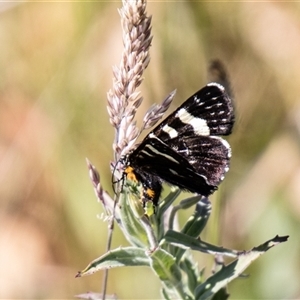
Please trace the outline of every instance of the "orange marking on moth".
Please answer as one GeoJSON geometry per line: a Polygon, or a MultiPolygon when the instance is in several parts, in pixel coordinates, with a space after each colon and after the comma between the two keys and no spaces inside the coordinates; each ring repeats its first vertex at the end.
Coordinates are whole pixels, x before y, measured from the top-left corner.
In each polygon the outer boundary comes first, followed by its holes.
{"type": "Polygon", "coordinates": [[[134,169],[130,166],[129,166],[123,171],[126,173],[127,179],[132,181],[136,182],[138,181],[135,174],[134,173],[134,169]]]}
{"type": "Polygon", "coordinates": [[[155,194],[155,191],[149,188],[147,188],[146,193],[150,198],[154,198],[155,194]]]}

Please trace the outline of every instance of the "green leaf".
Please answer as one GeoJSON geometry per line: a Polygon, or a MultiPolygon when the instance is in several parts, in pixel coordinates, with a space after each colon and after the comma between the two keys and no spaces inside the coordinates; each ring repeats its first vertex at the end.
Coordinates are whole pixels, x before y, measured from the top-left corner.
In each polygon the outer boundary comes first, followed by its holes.
{"type": "Polygon", "coordinates": [[[210,299],[213,300],[225,300],[229,299],[229,294],[227,292],[226,288],[222,288],[210,299]]]}
{"type": "MultiPolygon", "coordinates": [[[[207,223],[211,210],[211,204],[208,198],[204,197],[202,197],[197,203],[193,215],[189,218],[184,227],[181,231],[181,233],[185,234],[191,237],[197,238],[201,233],[207,223]]],[[[182,256],[185,252],[185,250],[178,248],[170,248],[171,253],[177,258],[178,262],[182,256]]]]}
{"type": "Polygon", "coordinates": [[[238,259],[234,261],[226,266],[222,267],[220,271],[217,272],[209,278],[202,284],[197,287],[195,291],[195,298],[200,300],[209,299],[222,288],[226,287],[226,285],[234,279],[241,275],[244,270],[256,259],[263,254],[268,250],[274,246],[280,243],[287,241],[288,236],[281,237],[277,236],[276,237],[253,249],[249,251],[238,252],[238,259]]]}
{"type": "Polygon", "coordinates": [[[126,266],[149,266],[150,264],[149,256],[145,252],[143,249],[135,247],[127,247],[125,248],[120,248],[112,250],[106,253],[100,257],[91,262],[84,270],[78,272],[76,277],[80,277],[92,274],[100,270],[126,266]]]}
{"type": "Polygon", "coordinates": [[[165,294],[165,298],[174,299],[190,299],[183,287],[180,269],[176,262],[175,258],[166,251],[158,247],[153,253],[152,251],[150,258],[151,258],[150,263],[151,266],[156,275],[158,276],[162,283],[164,287],[163,293],[165,294]]]}
{"type": "Polygon", "coordinates": [[[166,224],[165,220],[167,215],[166,212],[167,210],[177,198],[181,192],[180,189],[172,187],[171,192],[165,198],[160,201],[158,209],[156,213],[153,217],[155,218],[155,224],[157,232],[157,238],[159,242],[164,235],[166,230],[166,224]]]}
{"type": "Polygon", "coordinates": [[[183,233],[195,238],[199,236],[206,225],[211,211],[211,204],[208,198],[204,197],[199,201],[198,201],[193,214],[188,220],[181,231],[183,233]]]}
{"type": "Polygon", "coordinates": [[[204,242],[199,239],[194,238],[182,233],[171,230],[169,230],[164,237],[165,238],[161,241],[166,242],[177,247],[185,249],[190,249],[207,253],[215,255],[216,254],[222,254],[231,257],[235,257],[238,255],[238,251],[234,250],[227,249],[222,247],[215,246],[211,244],[204,242]]]}
{"type": "Polygon", "coordinates": [[[140,201],[140,194],[139,190],[137,186],[131,185],[127,182],[125,182],[122,193],[120,195],[118,204],[120,207],[119,213],[120,211],[121,228],[128,242],[135,246],[143,248],[149,247],[147,233],[143,225],[141,220],[144,216],[144,210],[140,201]]]}
{"type": "Polygon", "coordinates": [[[180,267],[187,276],[187,284],[189,289],[191,293],[194,293],[194,291],[199,283],[200,277],[200,275],[198,269],[198,264],[193,261],[191,255],[186,255],[180,262],[180,267]]]}
{"type": "Polygon", "coordinates": [[[173,203],[177,198],[181,192],[181,191],[179,188],[175,187],[172,186],[170,193],[164,198],[165,199],[160,200],[158,212],[157,213],[158,219],[162,216],[173,203]]]}
{"type": "Polygon", "coordinates": [[[197,196],[190,197],[181,201],[180,202],[178,205],[174,206],[170,214],[169,219],[169,229],[173,229],[174,224],[175,216],[179,210],[183,209],[187,209],[199,202],[199,200],[203,197],[199,195],[195,195],[197,196]]]}
{"type": "Polygon", "coordinates": [[[164,299],[167,300],[172,300],[170,297],[170,296],[167,291],[163,288],[162,289],[162,294],[164,299]]]}

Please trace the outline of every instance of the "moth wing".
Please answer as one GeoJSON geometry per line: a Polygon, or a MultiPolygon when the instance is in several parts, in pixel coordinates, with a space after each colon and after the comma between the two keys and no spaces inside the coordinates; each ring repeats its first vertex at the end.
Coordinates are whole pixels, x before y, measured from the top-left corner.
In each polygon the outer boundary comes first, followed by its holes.
{"type": "Polygon", "coordinates": [[[225,174],[229,169],[229,162],[231,155],[231,149],[228,143],[224,139],[215,136],[211,137],[203,136],[190,136],[184,138],[172,139],[172,143],[170,143],[170,147],[178,154],[186,159],[191,167],[193,168],[195,173],[201,174],[205,177],[208,184],[217,186],[224,178],[225,174]]]}
{"type": "Polygon", "coordinates": [[[129,159],[129,163],[139,174],[143,174],[147,173],[156,176],[164,181],[184,189],[207,196],[212,193],[223,179],[229,167],[229,160],[231,153],[229,144],[218,136],[230,134],[234,123],[234,115],[232,101],[225,91],[224,87],[216,83],[210,83],[189,98],[177,109],[149,133],[139,146],[132,152],[129,159]]]}
{"type": "Polygon", "coordinates": [[[206,136],[211,135],[228,135],[231,133],[234,122],[234,113],[232,101],[222,85],[215,83],[210,83],[190,97],[177,109],[171,114],[152,131],[152,134],[158,137],[163,141],[167,142],[171,139],[178,137],[182,137],[194,135],[202,135],[206,136]]]}
{"type": "MultiPolygon", "coordinates": [[[[131,155],[130,165],[140,174],[145,172],[153,175],[168,183],[189,191],[201,194],[206,196],[212,193],[216,188],[215,181],[209,182],[204,171],[203,173],[197,172],[193,165],[180,153],[167,146],[161,141],[155,138],[148,138],[141,144],[138,147],[131,155]]],[[[201,172],[207,169],[203,167],[204,168],[198,168],[201,172]]]]}

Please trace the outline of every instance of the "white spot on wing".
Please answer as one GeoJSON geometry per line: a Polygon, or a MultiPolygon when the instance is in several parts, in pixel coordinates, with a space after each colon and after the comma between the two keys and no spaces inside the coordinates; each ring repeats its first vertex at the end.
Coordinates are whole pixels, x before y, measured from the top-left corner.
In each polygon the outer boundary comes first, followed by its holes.
{"type": "Polygon", "coordinates": [[[168,170],[173,174],[178,176],[179,175],[178,172],[174,171],[176,170],[170,169],[168,170]]]}
{"type": "Polygon", "coordinates": [[[186,109],[182,108],[177,112],[176,117],[177,117],[185,124],[187,124],[193,127],[195,134],[199,135],[208,136],[210,135],[210,131],[206,121],[204,119],[198,118],[195,117],[188,112],[187,111],[186,109]]]}
{"type": "Polygon", "coordinates": [[[145,150],[142,150],[141,153],[146,154],[144,155],[151,157],[155,157],[153,156],[155,155],[151,154],[145,150]]]}
{"type": "Polygon", "coordinates": [[[168,160],[175,162],[177,164],[179,164],[179,162],[171,156],[167,154],[159,152],[159,150],[158,150],[151,145],[146,145],[145,149],[143,151],[144,153],[149,155],[150,157],[149,153],[148,153],[146,148],[147,148],[154,153],[159,156],[163,156],[164,157],[168,160]]]}
{"type": "Polygon", "coordinates": [[[170,138],[174,138],[178,136],[178,132],[173,128],[169,126],[167,124],[163,126],[162,130],[167,133],[169,134],[170,138]]]}
{"type": "Polygon", "coordinates": [[[210,82],[212,83],[208,83],[207,86],[215,86],[218,87],[223,93],[225,90],[225,89],[221,84],[214,82],[210,82]]]}

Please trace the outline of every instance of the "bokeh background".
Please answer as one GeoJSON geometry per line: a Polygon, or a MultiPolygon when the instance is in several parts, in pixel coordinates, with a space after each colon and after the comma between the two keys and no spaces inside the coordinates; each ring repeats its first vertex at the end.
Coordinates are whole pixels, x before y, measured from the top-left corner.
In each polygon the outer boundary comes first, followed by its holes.
{"type": "MultiPolygon", "coordinates": [[[[107,223],[101,219],[102,207],[97,201],[88,175],[85,160],[87,156],[100,172],[102,185],[111,193],[109,166],[112,155],[113,130],[109,123],[106,108],[106,94],[112,84],[112,65],[119,63],[122,50],[122,39],[119,15],[120,2],[107,1],[71,2],[0,2],[0,298],[15,298],[66,299],[87,291],[101,291],[103,272],[82,278],[73,278],[77,272],[106,251],[107,223]]],[[[204,237],[206,241],[237,249],[248,249],[278,235],[290,235],[289,241],[272,249],[253,264],[246,272],[251,277],[237,280],[228,286],[232,299],[295,299],[300,297],[300,90],[300,4],[296,2],[231,2],[226,3],[189,1],[175,2],[150,1],[148,5],[148,13],[153,15],[153,41],[151,51],[152,60],[145,74],[141,90],[145,99],[139,111],[139,121],[150,104],[161,101],[171,90],[178,89],[172,110],[207,82],[207,67],[211,59],[218,58],[224,62],[229,72],[235,97],[236,121],[234,132],[229,138],[233,152],[231,168],[219,190],[212,198],[213,214],[204,237]]],[[[110,271],[108,291],[123,299],[158,299],[160,284],[148,268],[121,268],[110,271]]],[[[112,247],[128,244],[117,228],[112,247]]],[[[199,266],[204,267],[209,258],[200,254],[199,266]]],[[[180,217],[181,223],[189,216],[184,214],[180,217]]]]}

